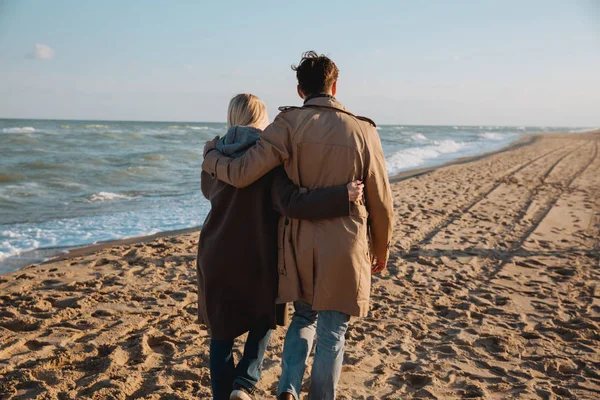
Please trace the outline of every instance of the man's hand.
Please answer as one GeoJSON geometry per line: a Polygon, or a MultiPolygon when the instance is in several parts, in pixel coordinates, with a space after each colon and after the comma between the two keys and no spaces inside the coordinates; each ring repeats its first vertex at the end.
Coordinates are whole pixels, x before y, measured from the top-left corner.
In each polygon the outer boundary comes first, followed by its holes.
{"type": "Polygon", "coordinates": [[[376,274],[386,269],[387,264],[387,260],[381,260],[377,259],[374,263],[372,263],[371,273],[374,274],[376,274]]]}
{"type": "Polygon", "coordinates": [[[209,141],[207,141],[204,147],[203,156],[206,157],[206,154],[211,150],[215,149],[216,147],[216,143],[220,137],[218,136],[216,136],[213,140],[209,141]]]}
{"type": "Polygon", "coordinates": [[[363,197],[363,192],[364,186],[362,182],[357,180],[358,181],[354,181],[347,184],[348,193],[350,202],[355,202],[363,197]]]}

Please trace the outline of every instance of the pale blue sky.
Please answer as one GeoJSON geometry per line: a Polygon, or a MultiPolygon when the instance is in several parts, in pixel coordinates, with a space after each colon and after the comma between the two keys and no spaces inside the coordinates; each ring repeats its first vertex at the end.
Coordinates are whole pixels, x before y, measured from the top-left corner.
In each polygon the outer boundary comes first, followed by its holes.
{"type": "Polygon", "coordinates": [[[0,117],[150,120],[224,121],[229,97],[239,92],[251,92],[265,100],[273,118],[279,105],[300,104],[295,92],[295,75],[290,68],[305,50],[314,49],[333,58],[340,70],[337,97],[353,112],[374,118],[378,123],[473,125],[600,126],[600,0],[348,1],[123,1],[0,0],[0,117]]]}

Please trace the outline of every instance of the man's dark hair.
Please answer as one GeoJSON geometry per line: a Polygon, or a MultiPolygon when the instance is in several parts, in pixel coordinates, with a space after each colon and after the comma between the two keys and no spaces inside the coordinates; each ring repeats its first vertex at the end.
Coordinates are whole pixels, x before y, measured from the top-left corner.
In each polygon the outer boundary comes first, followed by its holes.
{"type": "Polygon", "coordinates": [[[300,63],[296,66],[292,65],[292,70],[296,71],[297,78],[300,89],[305,96],[316,95],[314,94],[325,93],[329,91],[338,78],[339,70],[332,60],[324,55],[319,55],[314,51],[307,51],[302,56],[300,63]]]}

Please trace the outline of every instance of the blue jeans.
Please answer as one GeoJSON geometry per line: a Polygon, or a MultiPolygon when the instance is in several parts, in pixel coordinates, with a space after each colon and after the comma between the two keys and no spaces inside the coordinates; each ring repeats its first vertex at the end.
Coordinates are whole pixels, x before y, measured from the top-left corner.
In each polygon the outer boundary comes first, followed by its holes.
{"type": "Polygon", "coordinates": [[[311,305],[303,301],[294,302],[295,312],[285,339],[282,360],[282,371],[277,394],[286,393],[291,393],[295,399],[299,399],[306,363],[312,348],[315,332],[317,336],[317,343],[311,375],[311,385],[309,397],[312,400],[334,400],[337,386],[341,372],[344,352],[345,334],[349,324],[350,316],[341,312],[331,311],[313,311],[311,305]]]}
{"type": "Polygon", "coordinates": [[[235,367],[232,351],[234,340],[217,340],[211,339],[210,344],[210,365],[211,383],[214,400],[228,400],[233,388],[234,384],[242,386],[252,392],[260,379],[262,371],[262,367],[264,356],[272,331],[269,327],[267,318],[258,321],[255,327],[250,330],[245,344],[243,357],[235,367]]]}

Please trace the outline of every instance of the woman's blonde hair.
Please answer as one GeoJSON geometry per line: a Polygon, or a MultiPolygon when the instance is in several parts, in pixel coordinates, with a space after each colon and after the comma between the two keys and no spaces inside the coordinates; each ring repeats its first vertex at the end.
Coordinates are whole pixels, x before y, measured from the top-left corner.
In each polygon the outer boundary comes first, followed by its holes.
{"type": "Polygon", "coordinates": [[[251,94],[242,93],[233,97],[229,103],[227,121],[228,126],[251,126],[259,129],[263,129],[269,124],[267,110],[265,104],[257,97],[251,94]]]}

